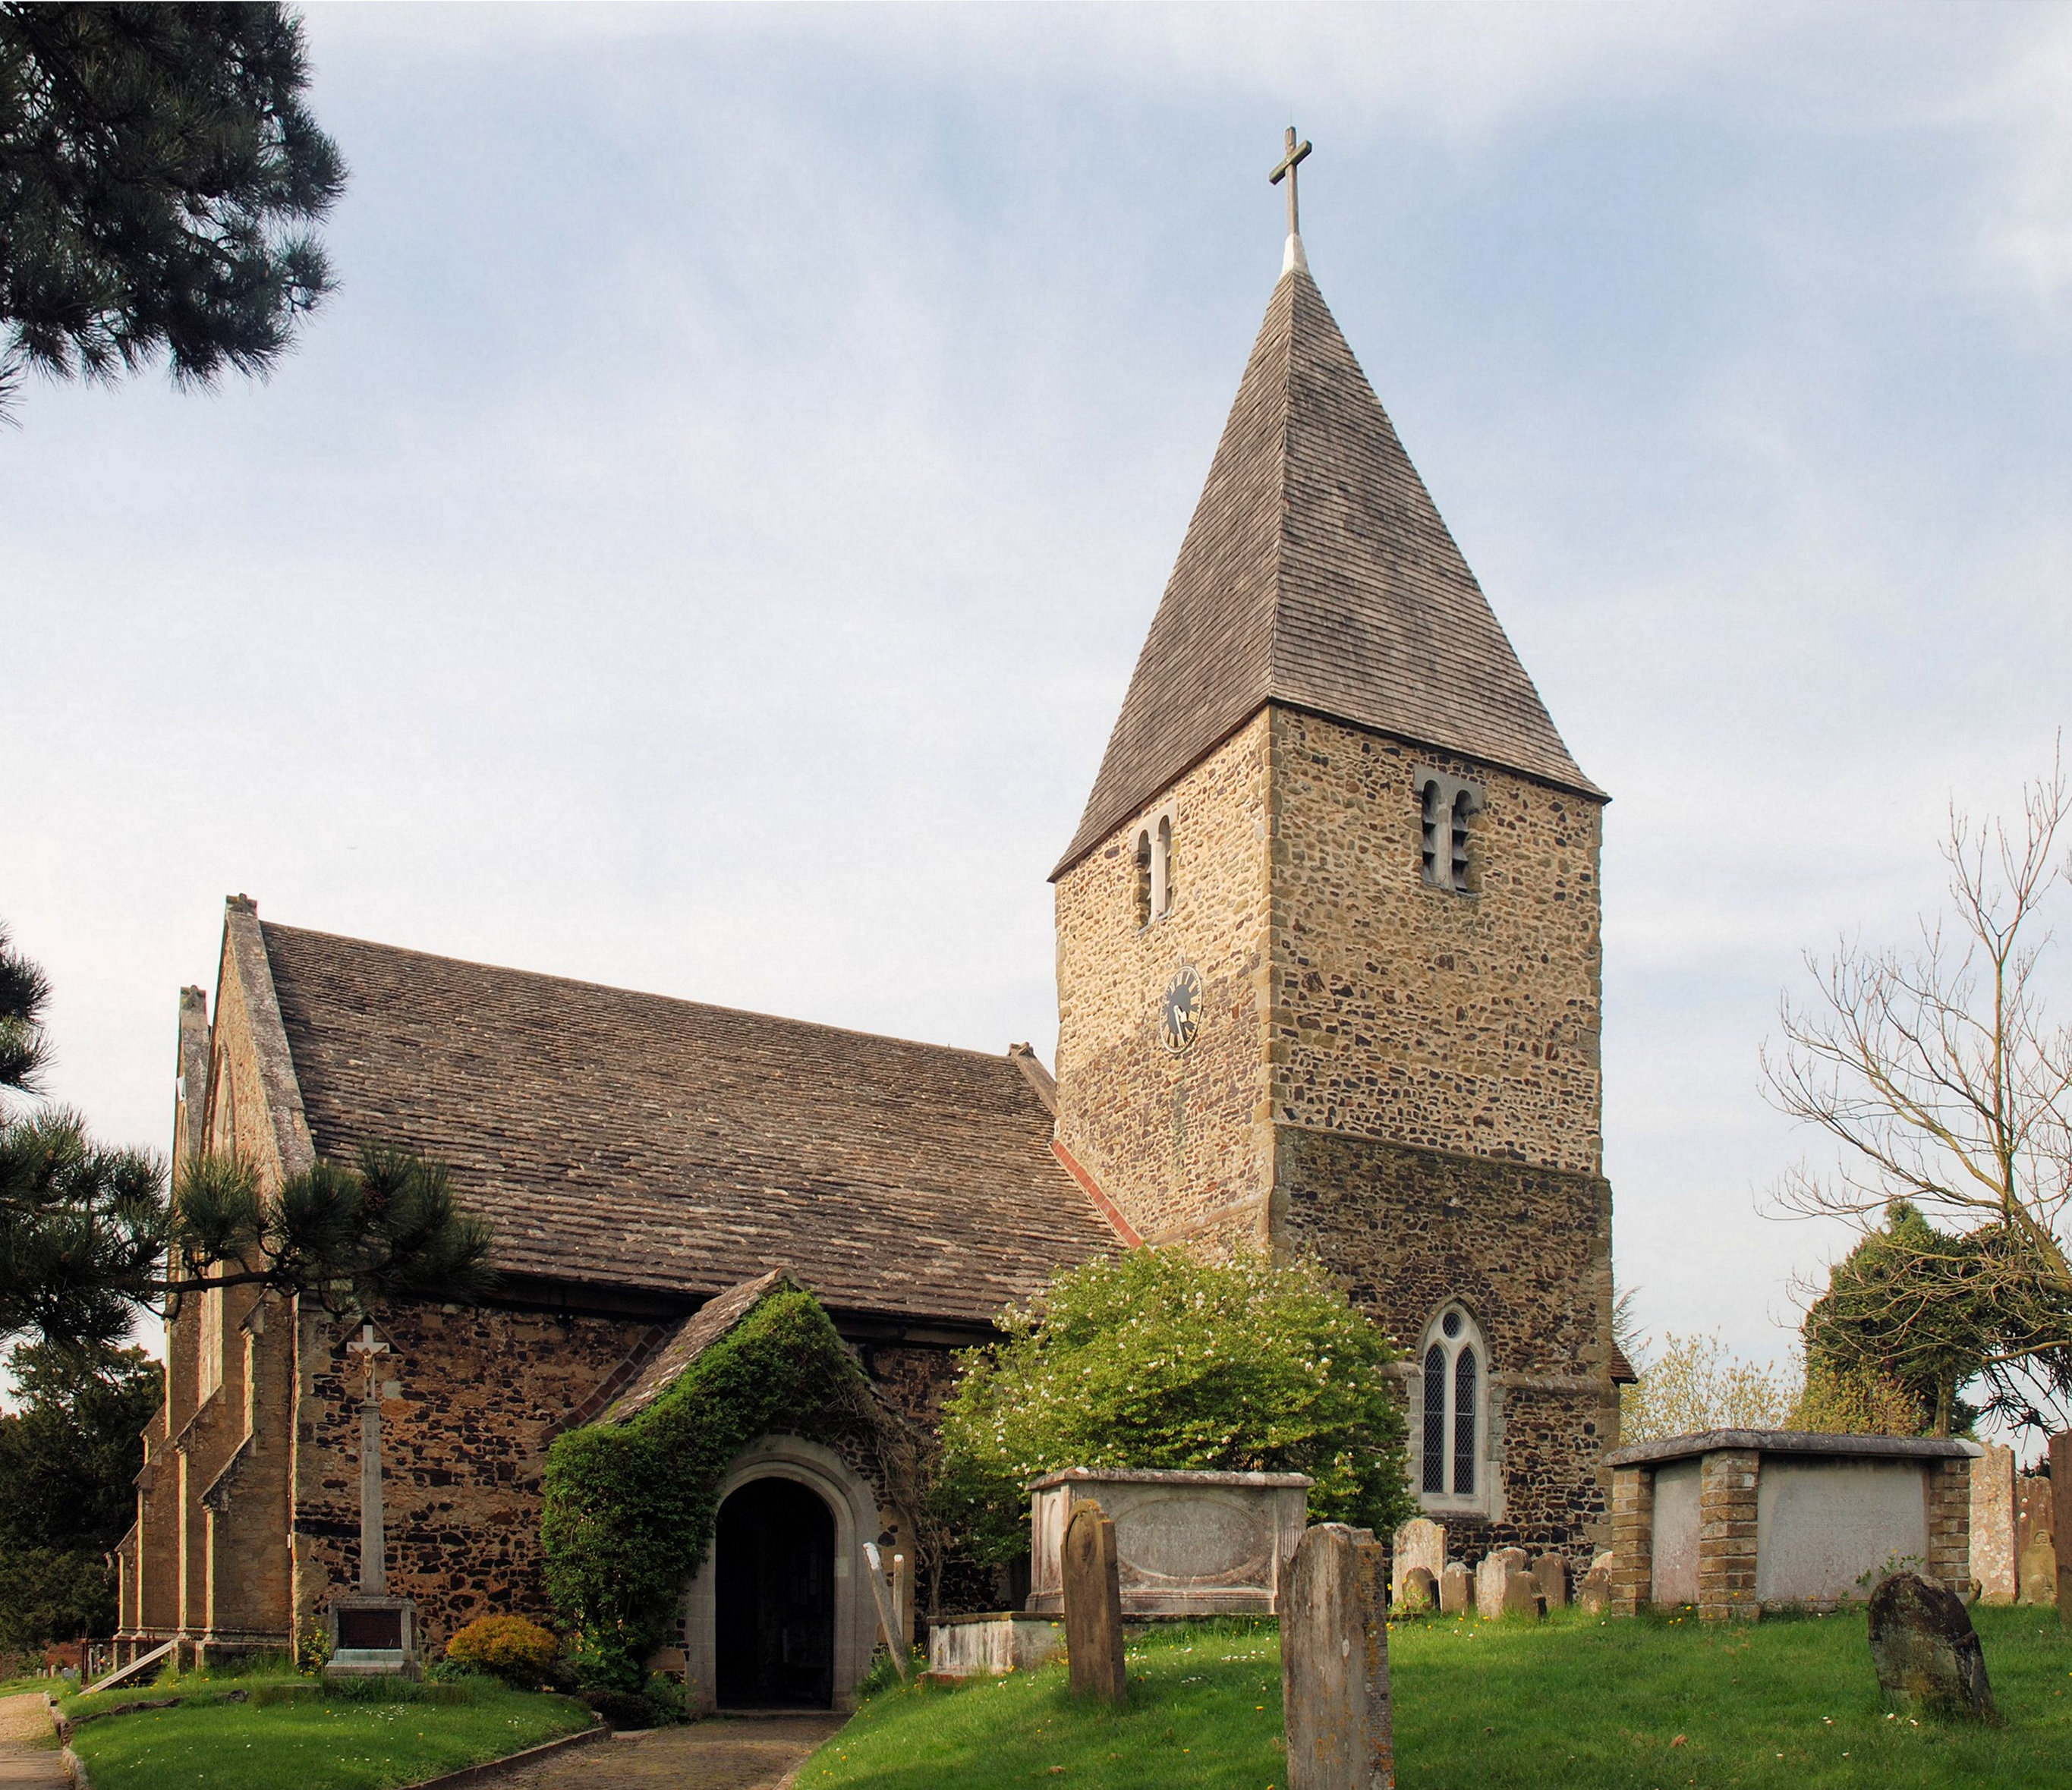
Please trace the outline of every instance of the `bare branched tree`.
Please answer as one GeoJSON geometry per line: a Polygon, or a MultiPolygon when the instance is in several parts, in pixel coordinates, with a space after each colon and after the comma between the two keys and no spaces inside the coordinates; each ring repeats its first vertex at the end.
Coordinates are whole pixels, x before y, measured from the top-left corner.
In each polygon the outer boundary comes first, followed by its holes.
{"type": "Polygon", "coordinates": [[[1974,825],[1953,804],[1942,852],[1948,869],[1948,911],[1922,922],[1918,944],[1904,950],[1873,950],[1845,939],[1831,959],[1807,959],[1817,991],[1810,1001],[1782,1005],[1782,1049],[1763,1053],[1770,1098],[1785,1114],[1821,1128],[1839,1147],[1832,1168],[1794,1170],[1774,1192],[1781,1215],[1845,1217],[1869,1234],[1900,1201],[1927,1222],[1889,1223],[1879,1234],[1880,1271],[1850,1284],[1848,1326],[1827,1325],[1831,1340],[1851,1328],[1879,1370],[1933,1389],[1937,1427],[1946,1430],[1957,1385],[1982,1377],[1992,1407],[2021,1422],[2045,1423],[2037,1403],[2064,1406],[2072,1388],[2072,1273],[2064,1230],[2072,1197],[2072,1033],[2049,1020],[2039,969],[2049,941],[2045,907],[2066,879],[2063,852],[2072,817],[2061,756],[2047,776],[2025,787],[2021,819],[1974,825]]]}

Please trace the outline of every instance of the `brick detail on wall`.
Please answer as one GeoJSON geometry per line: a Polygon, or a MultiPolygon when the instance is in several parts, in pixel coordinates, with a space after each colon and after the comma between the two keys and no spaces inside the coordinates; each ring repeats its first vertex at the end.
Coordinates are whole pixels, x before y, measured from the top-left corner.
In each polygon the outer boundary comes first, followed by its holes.
{"type": "Polygon", "coordinates": [[[1927,1464],[1927,1578],[1959,1595],[1967,1595],[1971,1579],[1970,1557],[1972,1462],[1969,1458],[1935,1461],[1927,1464]]]}
{"type": "Polygon", "coordinates": [[[1758,1542],[1758,1499],[1762,1457],[1751,1450],[1717,1450],[1704,1455],[1700,1486],[1699,1570],[1699,1611],[1702,1620],[1754,1620],[1761,1613],[1757,1595],[1758,1542]]]}
{"type": "Polygon", "coordinates": [[[1651,1468],[1627,1467],[1616,1469],[1613,1475],[1613,1562],[1611,1570],[1611,1607],[1615,1615],[1637,1616],[1652,1602],[1655,1479],[1651,1468]]]}

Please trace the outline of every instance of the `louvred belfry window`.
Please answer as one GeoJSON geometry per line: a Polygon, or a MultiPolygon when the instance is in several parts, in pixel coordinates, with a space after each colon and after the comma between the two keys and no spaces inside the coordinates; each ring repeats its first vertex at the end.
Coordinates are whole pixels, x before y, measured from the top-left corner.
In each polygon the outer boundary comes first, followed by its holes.
{"type": "Polygon", "coordinates": [[[1413,782],[1419,801],[1420,837],[1420,852],[1422,880],[1429,886],[1462,893],[1471,893],[1474,887],[1470,847],[1471,820],[1483,807],[1484,793],[1480,785],[1428,769],[1416,773],[1413,782]]]}

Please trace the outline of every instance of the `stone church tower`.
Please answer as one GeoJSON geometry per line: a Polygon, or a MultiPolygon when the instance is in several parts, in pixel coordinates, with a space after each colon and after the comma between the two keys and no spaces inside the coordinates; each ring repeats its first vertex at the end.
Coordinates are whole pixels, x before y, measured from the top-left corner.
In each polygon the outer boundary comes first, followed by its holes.
{"type": "Polygon", "coordinates": [[[1605,799],[1573,761],[1327,307],[1295,236],[1076,834],[1054,872],[1059,954],[1058,1154],[1145,1241],[1314,1252],[1404,1348],[1413,1483],[1467,1553],[1511,1541],[1581,1551],[1609,1541],[1603,1450],[1616,1443],[1618,1358],[1610,1338],[1611,1195],[1601,1169],[1599,824],[1605,799]]]}

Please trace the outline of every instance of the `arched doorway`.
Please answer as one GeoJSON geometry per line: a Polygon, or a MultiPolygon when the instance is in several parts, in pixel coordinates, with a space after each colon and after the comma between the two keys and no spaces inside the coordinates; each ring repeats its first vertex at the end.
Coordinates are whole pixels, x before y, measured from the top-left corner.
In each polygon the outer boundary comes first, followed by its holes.
{"type": "Polygon", "coordinates": [[[718,1512],[713,1546],[715,1574],[714,1631],[717,1700],[722,1707],[832,1706],[835,1695],[836,1521],[828,1504],[810,1488],[789,1477],[752,1479],[727,1497],[718,1512]]]}

